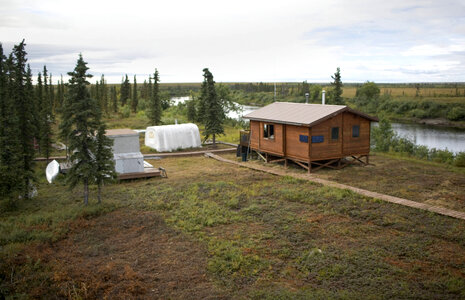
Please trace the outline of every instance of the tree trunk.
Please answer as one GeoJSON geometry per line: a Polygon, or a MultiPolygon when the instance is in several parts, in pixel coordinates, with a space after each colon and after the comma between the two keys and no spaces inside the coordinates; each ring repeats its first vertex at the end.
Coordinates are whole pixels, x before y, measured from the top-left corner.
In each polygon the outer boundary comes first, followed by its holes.
{"type": "Polygon", "coordinates": [[[87,206],[88,204],[88,179],[86,179],[88,178],[84,179],[84,205],[87,206]]]}
{"type": "Polygon", "coordinates": [[[98,204],[102,203],[101,202],[101,188],[102,184],[100,182],[98,185],[98,204]]]}
{"type": "Polygon", "coordinates": [[[216,148],[216,141],[215,134],[213,134],[213,140],[212,138],[213,142],[213,148],[216,148]]]}

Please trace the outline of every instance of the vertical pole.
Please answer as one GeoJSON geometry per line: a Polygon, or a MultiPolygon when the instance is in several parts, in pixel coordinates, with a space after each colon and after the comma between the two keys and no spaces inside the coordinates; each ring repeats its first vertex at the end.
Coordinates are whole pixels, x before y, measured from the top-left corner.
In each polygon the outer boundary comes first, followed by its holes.
{"type": "Polygon", "coordinates": [[[284,160],[284,166],[286,170],[288,167],[288,162],[286,158],[284,160]]]}
{"type": "Polygon", "coordinates": [[[311,160],[309,160],[308,163],[308,174],[311,174],[311,160]]]}

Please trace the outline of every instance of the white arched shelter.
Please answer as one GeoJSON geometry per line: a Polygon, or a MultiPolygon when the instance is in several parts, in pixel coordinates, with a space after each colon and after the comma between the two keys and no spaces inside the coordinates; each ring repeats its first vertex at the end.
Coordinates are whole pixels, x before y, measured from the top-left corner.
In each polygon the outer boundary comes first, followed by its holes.
{"type": "Polygon", "coordinates": [[[196,124],[190,123],[185,124],[156,126],[147,127],[145,134],[145,145],[158,151],[159,152],[173,151],[178,149],[193,148],[201,147],[201,143],[199,129],[196,124]]]}

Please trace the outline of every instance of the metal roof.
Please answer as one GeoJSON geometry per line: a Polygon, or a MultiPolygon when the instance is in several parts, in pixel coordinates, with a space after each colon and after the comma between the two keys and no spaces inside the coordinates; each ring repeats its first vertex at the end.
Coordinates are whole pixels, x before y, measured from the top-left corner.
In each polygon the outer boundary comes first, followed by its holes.
{"type": "Polygon", "coordinates": [[[310,104],[283,102],[275,102],[271,104],[254,111],[244,116],[242,118],[259,121],[267,121],[277,123],[289,124],[301,126],[310,126],[332,117],[344,111],[348,111],[373,121],[378,121],[378,119],[352,109],[344,105],[332,105],[310,104]]]}

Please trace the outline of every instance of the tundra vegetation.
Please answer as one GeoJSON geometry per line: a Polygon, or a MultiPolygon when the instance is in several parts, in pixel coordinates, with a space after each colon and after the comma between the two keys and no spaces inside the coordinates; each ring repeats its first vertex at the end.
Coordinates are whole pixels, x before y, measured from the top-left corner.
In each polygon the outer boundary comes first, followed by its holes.
{"type": "MultiPolygon", "coordinates": [[[[208,298],[300,299],[317,298],[427,298],[460,299],[465,298],[465,221],[367,198],[348,191],[326,187],[290,177],[277,177],[228,165],[202,157],[155,160],[149,163],[167,168],[169,177],[114,183],[104,190],[100,189],[111,164],[91,165],[98,171],[88,188],[90,205],[82,206],[82,194],[67,188],[68,177],[60,174],[51,186],[42,175],[46,162],[33,163],[34,149],[31,139],[41,140],[42,108],[50,114],[50,133],[61,132],[53,138],[76,146],[89,135],[83,134],[73,135],[72,130],[83,126],[72,126],[71,107],[92,117],[92,130],[97,136],[92,151],[96,157],[109,157],[109,144],[102,141],[104,128],[143,128],[153,124],[154,107],[158,110],[157,125],[200,120],[206,110],[198,109],[202,97],[201,84],[160,84],[157,72],[142,84],[130,84],[126,74],[121,85],[108,85],[103,75],[94,85],[86,84],[84,60],[69,85],[61,80],[53,87],[48,71],[39,75],[43,87],[33,87],[22,42],[7,59],[0,46],[0,174],[0,274],[0,298],[208,298]],[[189,95],[195,100],[175,106],[170,104],[170,97],[189,95]],[[32,126],[24,144],[20,120],[30,120],[22,126],[32,126]],[[31,182],[35,185],[39,194],[30,200],[31,182]],[[71,99],[78,94],[84,95],[82,103],[71,99]],[[13,94],[18,90],[26,97],[20,100],[13,94]]],[[[382,121],[378,130],[373,131],[375,155],[371,160],[377,167],[351,167],[336,171],[321,170],[318,176],[367,189],[464,211],[465,174],[460,162],[463,156],[416,148],[394,136],[388,121],[382,121]]],[[[416,105],[429,101],[426,95],[434,89],[433,103],[446,105],[440,116],[458,106],[459,117],[464,94],[462,85],[436,85],[429,90],[426,85],[379,85],[368,82],[362,85],[343,84],[341,97],[345,103],[371,113],[379,113],[375,100],[388,107],[395,102],[410,101],[416,105]]],[[[214,92],[224,112],[234,108],[233,102],[263,105],[273,101],[274,85],[267,83],[224,83],[214,85],[214,92]]],[[[312,102],[319,102],[322,88],[327,88],[330,102],[332,93],[326,86],[304,82],[277,84],[277,100],[303,102],[307,91],[312,102]]],[[[238,130],[245,124],[222,117],[223,141],[238,142],[238,130]]],[[[394,119],[398,114],[384,111],[386,119],[394,119]]],[[[290,165],[291,172],[304,172],[290,165]]],[[[53,150],[48,155],[64,154],[53,150]]]]}
{"type": "MultiPolygon", "coordinates": [[[[202,298],[213,295],[217,298],[350,298],[436,298],[459,299],[464,297],[465,242],[463,221],[360,196],[351,192],[327,187],[288,177],[278,177],[241,168],[201,157],[191,157],[149,162],[163,165],[169,172],[169,178],[120,183],[102,191],[105,200],[102,205],[92,205],[82,208],[81,197],[66,188],[62,178],[50,186],[41,176],[39,180],[39,196],[32,201],[21,200],[16,211],[2,212],[0,224],[1,261],[0,266],[0,291],[7,295],[37,297],[62,297],[85,298],[120,297],[202,298]]],[[[449,183],[464,188],[465,174],[453,172],[440,165],[423,167],[417,162],[404,161],[404,168],[416,171],[419,182],[424,168],[437,174],[429,177],[429,185],[443,183],[448,177],[459,181],[449,183]]],[[[367,172],[376,168],[349,167],[347,176],[362,169],[367,172]]],[[[389,172],[389,163],[383,165],[384,172],[389,172]]],[[[39,163],[37,170],[41,170],[44,164],[39,163]]]]}

